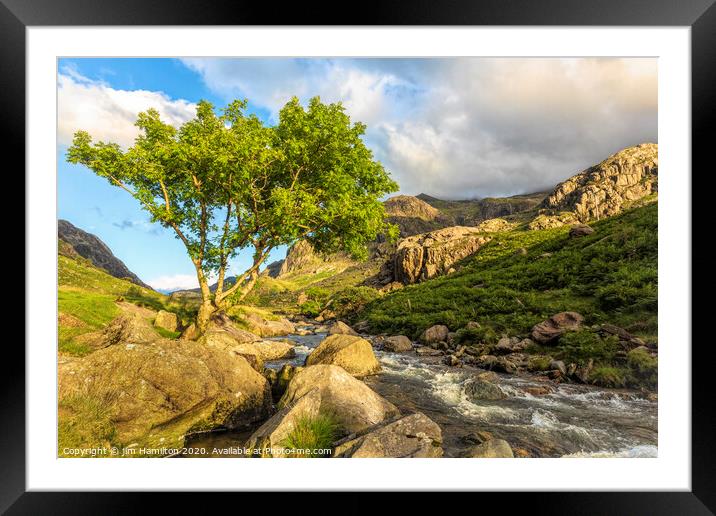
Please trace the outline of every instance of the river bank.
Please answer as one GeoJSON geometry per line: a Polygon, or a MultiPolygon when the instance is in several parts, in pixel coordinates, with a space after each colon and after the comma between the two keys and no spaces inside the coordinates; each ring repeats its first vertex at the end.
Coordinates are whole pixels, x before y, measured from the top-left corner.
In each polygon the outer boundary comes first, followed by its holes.
{"type": "MultiPolygon", "coordinates": [[[[423,412],[442,428],[444,457],[458,457],[474,445],[477,434],[488,432],[494,437],[508,441],[519,457],[654,457],[657,453],[657,402],[637,391],[622,389],[609,389],[577,384],[546,382],[543,377],[526,373],[518,375],[496,374],[495,383],[501,392],[500,399],[477,399],[470,391],[469,385],[473,378],[485,370],[469,365],[457,368],[445,365],[439,357],[420,356],[413,351],[397,353],[374,349],[382,368],[381,372],[363,379],[368,386],[399,408],[402,413],[423,412]]],[[[244,446],[255,427],[237,432],[211,432],[187,437],[187,446],[204,449],[205,453],[194,456],[222,456],[222,449],[244,446]]],[[[295,357],[266,362],[264,367],[279,370],[286,364],[303,365],[307,356],[327,335],[321,327],[303,326],[300,333],[274,338],[295,341],[295,357]]],[[[363,336],[374,342],[373,336],[363,336]]]]}

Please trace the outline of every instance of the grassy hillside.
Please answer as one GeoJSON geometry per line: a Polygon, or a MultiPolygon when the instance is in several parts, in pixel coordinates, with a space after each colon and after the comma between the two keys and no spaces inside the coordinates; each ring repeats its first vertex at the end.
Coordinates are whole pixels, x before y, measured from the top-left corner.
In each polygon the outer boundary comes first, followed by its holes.
{"type": "Polygon", "coordinates": [[[595,233],[585,237],[570,239],[568,227],[536,231],[515,231],[495,234],[493,240],[475,255],[465,260],[457,273],[403,288],[371,303],[356,318],[367,320],[373,331],[405,334],[414,337],[433,324],[445,324],[453,331],[463,327],[470,321],[476,321],[496,334],[526,335],[533,325],[558,312],[568,310],[581,312],[589,325],[607,322],[621,326],[647,341],[656,342],[657,335],[657,204],[653,203],[592,224],[595,233]]]}
{"type": "Polygon", "coordinates": [[[113,277],[81,257],[73,258],[63,255],[58,255],[58,349],[60,353],[74,355],[83,355],[92,351],[79,337],[84,334],[100,330],[120,313],[115,301],[120,299],[156,310],[165,309],[176,312],[182,317],[192,317],[192,308],[179,303],[170,303],[168,297],[152,290],[143,288],[131,282],[113,277]]]}

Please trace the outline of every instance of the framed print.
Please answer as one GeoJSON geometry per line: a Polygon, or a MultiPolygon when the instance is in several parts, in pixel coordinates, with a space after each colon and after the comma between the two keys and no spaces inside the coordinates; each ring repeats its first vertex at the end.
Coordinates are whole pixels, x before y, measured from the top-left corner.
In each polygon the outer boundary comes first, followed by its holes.
{"type": "Polygon", "coordinates": [[[530,491],[513,500],[571,513],[577,503],[588,513],[707,514],[714,509],[713,417],[704,347],[692,344],[692,204],[692,168],[702,166],[712,130],[716,9],[709,2],[559,2],[452,2],[440,9],[427,3],[366,6],[352,19],[333,19],[330,8],[268,12],[264,6],[83,5],[70,0],[50,3],[2,1],[3,99],[7,149],[25,148],[26,252],[25,354],[18,349],[5,378],[3,506],[11,514],[63,512],[133,511],[137,491],[295,491],[422,491],[530,491]]]}

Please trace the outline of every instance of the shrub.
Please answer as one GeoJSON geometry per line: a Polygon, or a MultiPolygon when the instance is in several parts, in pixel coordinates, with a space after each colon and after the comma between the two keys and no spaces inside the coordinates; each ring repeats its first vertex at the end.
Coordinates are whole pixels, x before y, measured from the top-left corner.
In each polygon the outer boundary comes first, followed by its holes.
{"type": "Polygon", "coordinates": [[[648,350],[640,348],[629,351],[627,358],[627,363],[632,372],[634,383],[638,385],[643,385],[651,388],[655,388],[657,384],[658,362],[657,358],[651,356],[648,350]]]}
{"type": "Polygon", "coordinates": [[[317,302],[324,305],[330,296],[330,291],[324,288],[318,287],[309,287],[303,292],[309,299],[317,302]]]}
{"type": "Polygon", "coordinates": [[[570,362],[583,363],[591,358],[598,362],[609,362],[613,360],[616,352],[619,350],[618,337],[611,335],[604,338],[600,337],[597,333],[587,330],[580,330],[566,333],[560,337],[556,350],[558,351],[559,358],[570,362]]]}
{"type": "Polygon", "coordinates": [[[549,356],[541,355],[537,355],[529,358],[528,363],[528,368],[533,371],[544,371],[549,370],[550,363],[552,362],[552,358],[549,356]]]}
{"type": "Polygon", "coordinates": [[[380,294],[375,288],[363,286],[357,287],[350,287],[338,293],[332,300],[332,307],[333,311],[340,316],[346,316],[351,317],[363,310],[367,304],[379,298],[380,294]]]}
{"type": "Polygon", "coordinates": [[[456,339],[458,343],[489,344],[495,344],[498,340],[498,335],[490,326],[482,326],[478,328],[462,328],[456,332],[456,339]]]}
{"type": "Polygon", "coordinates": [[[321,305],[316,300],[309,300],[301,305],[300,306],[300,310],[301,314],[310,317],[316,317],[321,311],[321,305]]]}
{"type": "Polygon", "coordinates": [[[624,387],[626,383],[626,376],[624,370],[619,368],[608,366],[600,366],[594,368],[590,375],[591,382],[596,385],[609,388],[617,388],[624,387]]]}
{"type": "Polygon", "coordinates": [[[339,434],[340,428],[335,418],[329,414],[322,413],[314,417],[303,417],[299,418],[294,428],[281,444],[285,449],[292,450],[301,450],[300,453],[287,454],[288,457],[300,457],[304,458],[315,457],[330,457],[330,454],[326,454],[320,453],[320,450],[333,449],[333,444],[339,434]]]}

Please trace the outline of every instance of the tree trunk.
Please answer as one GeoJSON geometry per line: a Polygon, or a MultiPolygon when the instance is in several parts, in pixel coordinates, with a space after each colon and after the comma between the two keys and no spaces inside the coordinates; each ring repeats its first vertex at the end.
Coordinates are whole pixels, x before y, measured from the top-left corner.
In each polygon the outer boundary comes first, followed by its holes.
{"type": "Polygon", "coordinates": [[[212,315],[217,311],[217,307],[209,299],[207,303],[206,299],[200,306],[197,316],[197,320],[196,323],[199,336],[203,335],[208,328],[209,323],[212,315]]]}

